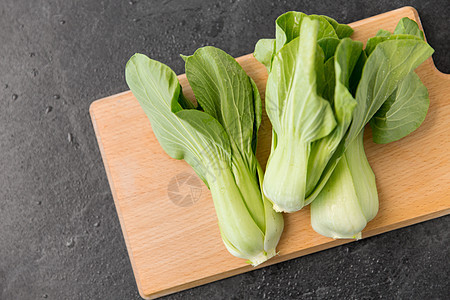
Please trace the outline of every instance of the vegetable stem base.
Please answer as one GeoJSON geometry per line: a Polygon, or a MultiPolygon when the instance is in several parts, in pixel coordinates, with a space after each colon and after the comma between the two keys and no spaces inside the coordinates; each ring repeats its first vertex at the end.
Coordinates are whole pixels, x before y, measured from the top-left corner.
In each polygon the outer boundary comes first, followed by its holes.
{"type": "Polygon", "coordinates": [[[249,260],[253,267],[255,267],[264,262],[277,255],[277,254],[274,248],[270,251],[266,252],[262,252],[257,255],[249,260]]]}

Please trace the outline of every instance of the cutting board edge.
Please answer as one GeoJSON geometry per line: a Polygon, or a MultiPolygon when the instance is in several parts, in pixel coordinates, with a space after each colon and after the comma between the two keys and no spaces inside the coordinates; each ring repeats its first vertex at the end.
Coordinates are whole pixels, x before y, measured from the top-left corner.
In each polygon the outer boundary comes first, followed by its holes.
{"type": "MultiPolygon", "coordinates": [[[[140,294],[144,299],[146,299],[145,295],[141,291],[141,279],[137,267],[135,267],[136,263],[135,263],[133,255],[129,255],[132,253],[131,244],[129,241],[128,234],[123,217],[120,205],[120,202],[116,193],[113,179],[111,175],[109,165],[105,156],[105,153],[101,137],[98,128],[96,119],[96,115],[95,111],[97,106],[102,105],[104,101],[100,102],[102,99],[95,101],[90,105],[89,111],[96,136],[105,170],[115,206],[119,220],[120,225],[123,235],[128,255],[132,266],[132,270],[135,278],[137,287],[140,294]]],[[[132,91],[126,91],[107,97],[103,98],[103,100],[114,100],[108,98],[116,97],[127,93],[132,91]]]]}

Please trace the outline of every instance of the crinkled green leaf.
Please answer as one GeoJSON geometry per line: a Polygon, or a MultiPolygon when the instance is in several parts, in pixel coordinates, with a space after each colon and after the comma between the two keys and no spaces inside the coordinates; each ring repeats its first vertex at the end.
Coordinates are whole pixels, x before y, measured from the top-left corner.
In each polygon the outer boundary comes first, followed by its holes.
{"type": "Polygon", "coordinates": [[[354,68],[350,78],[349,81],[349,90],[354,97],[355,97],[357,88],[359,84],[363,70],[367,57],[364,51],[363,51],[359,57],[354,68]]]}
{"type": "Polygon", "coordinates": [[[333,104],[337,125],[333,132],[325,137],[313,143],[311,147],[311,153],[308,161],[307,196],[313,191],[320,179],[324,170],[344,136],[352,120],[352,114],[356,105],[356,101],[351,94],[349,90],[349,81],[352,73],[362,52],[362,43],[346,38],[342,40],[337,48],[334,61],[335,76],[335,88],[333,104]]]}
{"type": "Polygon", "coordinates": [[[329,102],[317,95],[315,69],[316,66],[317,44],[314,39],[314,26],[318,27],[318,22],[309,20],[305,28],[309,28],[304,30],[305,38],[300,37],[294,40],[277,53],[274,58],[272,71],[269,75],[267,83],[266,94],[266,109],[272,125],[278,136],[282,133],[287,133],[286,130],[293,131],[305,142],[316,140],[326,135],[334,128],[335,124],[333,114],[329,102]]]}
{"type": "Polygon", "coordinates": [[[204,47],[199,49],[191,56],[185,58],[186,66],[186,76],[198,101],[205,111],[219,121],[229,136],[232,152],[232,169],[237,184],[241,191],[243,198],[252,217],[259,227],[264,231],[264,209],[258,182],[255,178],[248,178],[247,173],[241,170],[245,169],[256,175],[257,162],[254,153],[256,149],[256,137],[261,118],[261,101],[257,87],[234,58],[217,48],[213,47],[204,47]]]}
{"type": "Polygon", "coordinates": [[[381,29],[377,32],[376,36],[383,37],[387,37],[391,35],[391,32],[390,32],[386,30],[381,29]]]}
{"type": "Polygon", "coordinates": [[[370,55],[376,47],[379,44],[385,41],[391,40],[410,39],[416,39],[420,40],[421,39],[416,36],[407,34],[393,34],[395,35],[385,36],[379,36],[373,37],[368,39],[365,50],[367,56],[371,56],[370,55]]]}
{"type": "Polygon", "coordinates": [[[260,39],[255,46],[255,49],[253,54],[256,59],[261,63],[265,65],[268,71],[270,71],[272,62],[273,55],[275,50],[275,39],[260,39]]]}
{"type": "Polygon", "coordinates": [[[329,134],[337,124],[329,102],[317,93],[317,71],[318,61],[317,57],[322,51],[317,43],[320,22],[314,18],[303,17],[299,36],[287,44],[275,55],[267,83],[266,92],[266,110],[271,121],[276,139],[276,146],[273,150],[268,161],[264,183],[264,193],[273,202],[276,209],[289,212],[299,210],[303,205],[305,195],[307,164],[311,143],[329,134]]]}
{"type": "Polygon", "coordinates": [[[356,94],[357,105],[353,113],[353,120],[346,141],[346,146],[354,139],[393,92],[401,81],[412,71],[429,57],[430,57],[434,50],[424,41],[415,39],[404,39],[402,40],[389,40],[379,44],[367,59],[356,94]]]}
{"type": "Polygon", "coordinates": [[[334,100],[335,84],[335,76],[334,61],[334,57],[330,57],[323,65],[323,70],[324,76],[323,80],[322,89],[319,93],[322,97],[330,102],[330,104],[333,104],[334,100]]]}
{"type": "Polygon", "coordinates": [[[153,131],[163,149],[173,158],[186,160],[206,184],[208,176],[208,164],[218,159],[231,166],[231,150],[227,134],[217,120],[206,113],[195,110],[184,110],[178,101],[180,96],[181,88],[176,75],[170,68],[141,54],[135,54],[128,62],[126,68],[126,79],[127,83],[151,122],[153,131]],[[201,128],[197,124],[204,124],[201,128]]]}
{"type": "Polygon", "coordinates": [[[323,15],[320,16],[324,18],[333,26],[333,27],[339,39],[344,39],[342,38],[350,37],[354,31],[350,26],[343,24],[339,24],[337,21],[330,17],[323,15]]]}
{"type": "MultiPolygon", "coordinates": [[[[379,44],[367,59],[363,69],[362,76],[356,92],[356,98],[357,104],[353,112],[353,120],[343,141],[337,148],[322,174],[322,177],[312,193],[306,198],[306,203],[310,203],[316,198],[327,182],[340,159],[349,145],[360,133],[364,127],[397,87],[400,82],[413,70],[418,66],[433,53],[433,49],[425,42],[417,39],[404,39],[402,40],[389,40],[379,44]]],[[[359,62],[355,68],[358,68],[359,62]]]]}
{"type": "Polygon", "coordinates": [[[245,72],[235,59],[218,48],[212,47],[204,47],[197,50],[193,55],[186,58],[186,75],[197,100],[205,111],[219,121],[229,136],[234,150],[239,152],[243,155],[252,151],[252,143],[255,138],[254,134],[255,114],[255,108],[254,93],[259,94],[258,90],[254,89],[251,81],[245,72]]]}
{"type": "Polygon", "coordinates": [[[406,34],[413,35],[421,39],[421,40],[425,40],[423,32],[420,29],[417,23],[414,21],[406,17],[403,17],[398,23],[394,31],[394,34],[406,34]]]}
{"type": "Polygon", "coordinates": [[[418,128],[425,119],[429,105],[429,98],[427,89],[415,72],[410,72],[399,84],[396,90],[389,97],[373,117],[370,122],[374,142],[379,143],[388,143],[402,138],[409,134],[418,128]]]}
{"type": "Polygon", "coordinates": [[[253,79],[250,76],[249,78],[252,86],[253,91],[254,119],[253,133],[252,142],[252,147],[253,153],[257,154],[256,153],[257,143],[257,136],[258,132],[262,119],[262,102],[260,94],[257,86],[253,79]]]}
{"type": "Polygon", "coordinates": [[[324,60],[326,61],[332,57],[334,56],[336,49],[340,41],[340,39],[327,37],[328,38],[323,38],[318,41],[319,46],[321,47],[324,53],[324,60]]]}
{"type": "Polygon", "coordinates": [[[278,52],[282,47],[290,42],[296,38],[299,37],[301,25],[304,18],[307,17],[317,21],[319,25],[317,36],[317,40],[328,37],[338,38],[338,37],[333,27],[324,17],[316,15],[312,15],[308,16],[305,14],[300,12],[290,11],[278,17],[276,21],[276,52],[278,52]]]}

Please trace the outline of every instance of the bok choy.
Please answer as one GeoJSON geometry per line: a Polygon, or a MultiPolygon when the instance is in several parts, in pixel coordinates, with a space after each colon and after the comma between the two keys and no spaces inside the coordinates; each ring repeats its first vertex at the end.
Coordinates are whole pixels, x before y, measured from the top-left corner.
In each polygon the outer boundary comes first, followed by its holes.
{"type": "Polygon", "coordinates": [[[254,57],[265,65],[269,73],[266,88],[266,110],[273,127],[272,148],[262,189],[277,211],[294,212],[311,203],[311,220],[313,228],[322,235],[337,238],[357,238],[361,236],[361,231],[378,212],[378,198],[375,177],[364,152],[363,135],[365,124],[371,124],[374,142],[385,143],[400,139],[415,130],[424,120],[429,102],[427,90],[413,70],[433,53],[433,49],[425,42],[423,33],[415,22],[407,18],[400,20],[393,34],[381,29],[376,36],[368,40],[365,50],[361,42],[350,40],[351,28],[325,16],[308,15],[298,12],[287,12],[276,20],[276,38],[259,40],[255,48],[254,57]]]}
{"type": "Polygon", "coordinates": [[[299,12],[287,12],[276,20],[276,39],[261,39],[256,45],[254,54],[255,58],[265,65],[269,73],[266,88],[266,110],[273,127],[272,149],[268,162],[262,189],[277,211],[294,212],[311,203],[311,219],[313,228],[321,234],[335,238],[357,238],[367,222],[374,218],[378,210],[378,197],[374,174],[366,158],[363,145],[363,127],[370,122],[375,143],[385,143],[400,139],[416,129],[425,118],[429,100],[427,91],[413,70],[434,52],[424,40],[424,36],[415,22],[407,18],[401,20],[393,34],[381,29],[377,35],[369,40],[364,51],[362,43],[349,39],[353,31],[350,27],[338,23],[329,17],[312,15],[308,16],[299,12]]]}
{"type": "Polygon", "coordinates": [[[348,133],[344,142],[344,154],[341,159],[337,159],[336,167],[325,185],[311,205],[311,222],[314,229],[319,233],[326,236],[336,238],[361,238],[361,232],[369,221],[374,218],[378,210],[378,197],[374,175],[365,155],[363,144],[363,135],[364,127],[369,121],[372,128],[373,138],[376,143],[387,143],[402,138],[418,128],[425,118],[428,109],[429,101],[427,90],[413,70],[433,54],[433,49],[425,42],[423,34],[414,21],[404,17],[398,24],[393,35],[386,31],[380,31],[379,35],[368,41],[365,51],[368,57],[356,92],[357,105],[353,114],[353,120],[348,133]]]}
{"type": "Polygon", "coordinates": [[[168,155],[176,159],[185,159],[210,189],[218,218],[219,227],[225,246],[232,255],[249,260],[250,264],[257,265],[276,255],[276,248],[283,229],[283,216],[272,209],[272,204],[266,199],[261,191],[263,173],[260,165],[255,156],[257,135],[261,119],[261,99],[256,85],[233,58],[221,50],[213,47],[199,48],[192,56],[184,56],[187,78],[195,94],[198,106],[193,104],[183,96],[180,84],[174,72],[167,66],[140,54],[135,54],[128,62],[126,68],[126,81],[149,119],[153,130],[159,142],[168,155]]]}
{"type": "Polygon", "coordinates": [[[276,40],[261,40],[256,44],[254,56],[267,67],[269,73],[266,89],[266,110],[273,127],[272,150],[268,161],[263,188],[265,194],[273,204],[276,211],[295,212],[311,201],[308,197],[313,193],[329,161],[338,147],[347,130],[352,118],[352,112],[356,103],[348,89],[351,81],[350,77],[362,54],[362,44],[346,38],[354,31],[348,26],[340,24],[328,17],[314,15],[308,16],[299,12],[289,12],[279,17],[276,22],[276,40]],[[335,52],[339,53],[335,60],[335,52]]]}

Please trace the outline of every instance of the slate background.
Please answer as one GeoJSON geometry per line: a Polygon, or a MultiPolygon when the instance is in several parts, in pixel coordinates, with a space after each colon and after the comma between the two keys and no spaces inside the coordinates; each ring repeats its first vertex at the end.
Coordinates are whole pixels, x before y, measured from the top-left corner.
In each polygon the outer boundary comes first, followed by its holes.
{"type": "MultiPolygon", "coordinates": [[[[434,60],[440,70],[449,74],[450,6],[448,1],[223,1],[98,1],[0,0],[0,299],[139,299],[130,264],[88,112],[89,104],[96,99],[126,90],[123,65],[134,52],[145,53],[173,68],[178,73],[183,73],[183,63],[178,54],[190,54],[199,47],[214,44],[236,57],[251,52],[258,38],[274,36],[274,19],[285,11],[292,10],[329,15],[344,24],[411,4],[418,9],[428,41],[436,50],[434,60]]],[[[349,298],[354,299],[397,298],[446,298],[449,294],[449,220],[448,216],[371,238],[209,284],[166,297],[166,299],[258,299],[262,298],[283,299],[349,298]]]]}

